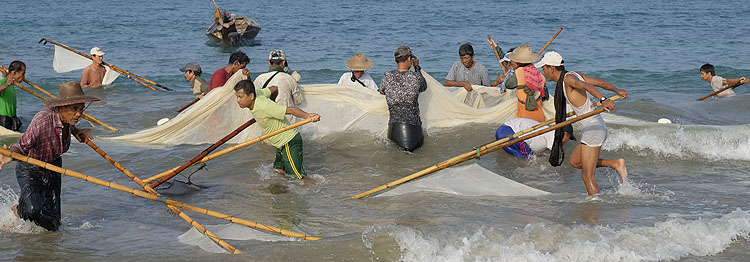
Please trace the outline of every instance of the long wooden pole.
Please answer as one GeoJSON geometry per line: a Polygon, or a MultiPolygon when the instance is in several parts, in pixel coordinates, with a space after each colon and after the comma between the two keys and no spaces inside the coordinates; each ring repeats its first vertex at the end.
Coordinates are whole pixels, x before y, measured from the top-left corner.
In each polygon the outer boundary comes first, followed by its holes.
{"type": "Polygon", "coordinates": [[[189,103],[177,110],[178,113],[182,112],[184,110],[194,104],[200,100],[200,97],[198,97],[196,98],[189,103]]]}
{"type": "Polygon", "coordinates": [[[556,33],[546,44],[538,53],[538,55],[542,55],[541,54],[551,43],[558,35],[563,29],[561,26],[558,31],[556,33]]]}
{"type": "MultiPolygon", "coordinates": [[[[308,118],[285,127],[275,130],[267,134],[262,135],[258,137],[219,151],[207,156],[191,165],[195,165],[206,162],[210,160],[236,150],[250,145],[266,139],[280,133],[299,126],[312,122],[312,118],[308,118]]],[[[174,170],[180,167],[175,167],[175,168],[168,170],[156,175],[143,180],[144,182],[149,183],[165,176],[169,174],[174,170]]]]}
{"type": "Polygon", "coordinates": [[[248,121],[217,142],[213,144],[209,147],[204,150],[198,155],[192,159],[176,169],[172,170],[169,174],[159,180],[149,185],[153,188],[155,188],[159,185],[167,181],[185,169],[191,166],[196,162],[203,158],[214,150],[234,137],[248,127],[257,121],[253,118],[248,121]]]}
{"type": "MultiPolygon", "coordinates": [[[[238,254],[242,252],[240,251],[221,239],[183,212],[178,208],[171,205],[165,205],[179,216],[185,220],[199,231],[208,237],[213,241],[224,248],[224,249],[233,254],[238,254]]],[[[84,143],[91,147],[96,152],[106,160],[148,192],[155,195],[160,195],[157,191],[142,181],[128,170],[123,167],[116,161],[97,146],[89,139],[84,137],[84,143]]]]}
{"type": "Polygon", "coordinates": [[[563,127],[600,113],[604,111],[604,108],[599,108],[593,111],[542,130],[526,136],[511,141],[507,141],[515,137],[510,136],[485,145],[477,148],[477,150],[473,150],[444,161],[425,169],[402,178],[354,196],[351,198],[358,199],[372,194],[398,185],[432,173],[464,162],[477,157],[482,154],[486,154],[523,141],[563,127]]]}
{"type": "MultiPolygon", "coordinates": [[[[169,91],[174,91],[171,89],[156,83],[143,77],[136,75],[126,70],[124,70],[109,63],[103,62],[103,65],[110,67],[113,70],[128,78],[137,82],[155,91],[157,90],[153,87],[148,84],[156,86],[169,91]]],[[[45,45],[48,42],[57,45],[89,59],[91,59],[90,55],[85,54],[65,45],[55,42],[46,38],[42,38],[39,42],[44,42],[45,45]]]]}
{"type": "MultiPolygon", "coordinates": [[[[501,61],[502,58],[499,55],[498,50],[497,52],[496,46],[490,45],[492,48],[500,66],[502,70],[504,76],[506,74],[506,70],[504,66],[501,61]]],[[[489,40],[492,40],[491,36],[489,35],[487,35],[489,40]]]]}
{"type": "Polygon", "coordinates": [[[0,148],[0,154],[13,158],[17,160],[31,164],[65,175],[77,178],[91,183],[118,190],[144,198],[161,202],[165,204],[175,206],[198,213],[226,220],[235,223],[272,232],[305,240],[317,240],[321,238],[299,233],[293,232],[262,224],[245,220],[218,212],[213,211],[188,204],[180,202],[162,195],[156,195],[108,181],[106,181],[93,177],[71,170],[62,168],[18,153],[12,152],[7,149],[0,148]]]}
{"type": "Polygon", "coordinates": [[[737,84],[739,85],[731,86],[731,85],[714,92],[708,95],[697,99],[697,101],[702,101],[708,98],[718,94],[728,89],[733,89],[742,85],[743,84],[737,84]]]}
{"type": "MultiPolygon", "coordinates": [[[[112,131],[118,131],[118,129],[111,126],[90,115],[86,113],[82,113],[82,117],[96,124],[103,126],[108,129],[112,131]]],[[[51,98],[48,98],[39,94],[24,86],[19,83],[14,83],[14,85],[45,101],[47,101],[51,98]]],[[[45,90],[40,87],[30,82],[26,79],[23,81],[39,90],[45,90]]],[[[5,74],[9,73],[8,70],[5,66],[0,66],[0,70],[5,74]]],[[[55,96],[46,91],[43,92],[48,95],[53,99],[56,98],[55,96]]]]}

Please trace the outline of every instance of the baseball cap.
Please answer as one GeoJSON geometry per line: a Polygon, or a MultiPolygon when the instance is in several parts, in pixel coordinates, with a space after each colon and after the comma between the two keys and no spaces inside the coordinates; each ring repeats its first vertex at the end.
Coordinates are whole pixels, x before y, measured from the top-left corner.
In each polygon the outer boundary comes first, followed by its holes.
{"type": "Polygon", "coordinates": [[[270,52],[269,56],[269,60],[276,60],[274,59],[282,60],[286,60],[286,56],[284,52],[282,50],[278,49],[270,52]]]}
{"type": "Polygon", "coordinates": [[[540,68],[545,65],[556,66],[560,66],[564,64],[564,62],[562,56],[558,53],[554,51],[552,51],[545,53],[545,54],[541,60],[535,64],[535,67],[540,68]]]}
{"type": "Polygon", "coordinates": [[[201,68],[199,64],[195,62],[189,62],[191,63],[187,63],[184,67],[179,70],[182,72],[190,71],[197,72],[202,72],[201,68]]]}
{"type": "Polygon", "coordinates": [[[106,53],[102,51],[99,47],[93,47],[90,51],[90,55],[103,56],[106,54],[106,53]]]}
{"type": "Polygon", "coordinates": [[[407,46],[400,46],[395,50],[394,54],[395,58],[412,56],[412,53],[409,47],[407,46]]]}
{"type": "Polygon", "coordinates": [[[509,55],[513,52],[509,52],[507,53],[506,53],[502,59],[501,58],[500,63],[505,62],[509,62],[511,61],[509,57],[509,55]]]}

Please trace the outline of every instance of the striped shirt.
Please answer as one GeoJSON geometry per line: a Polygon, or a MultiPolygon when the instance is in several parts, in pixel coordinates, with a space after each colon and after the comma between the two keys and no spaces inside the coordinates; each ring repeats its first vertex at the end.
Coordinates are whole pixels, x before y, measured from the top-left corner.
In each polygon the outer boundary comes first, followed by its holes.
{"type": "Polygon", "coordinates": [[[51,108],[46,108],[35,115],[28,127],[26,131],[20,138],[18,142],[10,147],[16,147],[24,155],[46,162],[50,162],[59,157],[68,150],[71,142],[71,132],[77,130],[75,126],[71,126],[62,122],[57,111],[51,108]],[[69,126],[69,130],[64,135],[63,131],[65,126],[69,126]]]}

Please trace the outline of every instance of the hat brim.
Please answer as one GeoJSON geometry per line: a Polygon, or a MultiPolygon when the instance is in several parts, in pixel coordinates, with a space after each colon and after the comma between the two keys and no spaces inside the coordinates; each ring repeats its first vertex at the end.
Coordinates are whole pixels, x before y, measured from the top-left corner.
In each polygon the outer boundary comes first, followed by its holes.
{"type": "Polygon", "coordinates": [[[370,60],[368,58],[364,64],[353,64],[355,63],[351,59],[346,62],[347,69],[348,68],[355,71],[364,71],[369,69],[375,64],[370,60]]]}
{"type": "Polygon", "coordinates": [[[519,63],[527,64],[536,62],[540,59],[539,55],[533,53],[524,57],[523,58],[521,54],[511,53],[508,57],[510,60],[519,63]]]}
{"type": "Polygon", "coordinates": [[[100,99],[95,97],[89,96],[74,96],[76,97],[72,97],[63,99],[52,99],[45,102],[44,105],[48,107],[56,107],[69,105],[94,101],[99,101],[100,99]]]}

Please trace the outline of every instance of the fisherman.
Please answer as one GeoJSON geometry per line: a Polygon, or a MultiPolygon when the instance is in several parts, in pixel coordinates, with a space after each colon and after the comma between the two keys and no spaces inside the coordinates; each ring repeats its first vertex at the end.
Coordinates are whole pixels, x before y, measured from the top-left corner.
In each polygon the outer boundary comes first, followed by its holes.
{"type": "MultiPolygon", "coordinates": [[[[536,67],[541,68],[548,80],[557,82],[555,97],[555,103],[556,113],[556,122],[562,122],[565,118],[565,100],[571,106],[578,117],[594,110],[596,106],[594,99],[598,100],[608,112],[616,107],[614,102],[603,95],[596,87],[597,86],[615,93],[623,98],[627,98],[627,91],[616,88],[608,81],[591,77],[579,72],[565,71],[563,57],[558,52],[550,51],[545,54],[541,61],[537,63],[536,67]]],[[[580,144],[576,146],[570,159],[570,164],[574,167],[582,170],[582,178],[589,195],[599,194],[599,190],[595,175],[596,167],[609,167],[616,171],[624,183],[627,178],[627,171],[624,159],[620,158],[615,160],[600,159],[599,155],[602,146],[607,137],[607,129],[603,117],[597,114],[588,118],[581,120],[582,132],[580,144]]],[[[562,159],[553,160],[557,150],[562,151],[562,147],[557,140],[561,140],[562,134],[558,137],[558,132],[556,132],[555,143],[551,158],[551,162],[555,161],[559,165],[562,159]]]]}
{"type": "MultiPolygon", "coordinates": [[[[10,151],[24,155],[60,167],[62,163],[61,155],[69,149],[72,135],[82,143],[86,139],[92,139],[90,135],[91,129],[79,129],[75,127],[83,113],[86,102],[99,101],[97,97],[85,96],[79,82],[63,82],[60,86],[58,98],[49,100],[43,104],[48,107],[35,115],[26,131],[20,138],[18,143],[11,145],[10,151]]],[[[61,224],[60,200],[61,180],[61,174],[24,162],[18,162],[16,166],[16,177],[21,191],[18,204],[12,207],[13,212],[23,219],[32,221],[38,225],[50,231],[57,231],[61,224]]],[[[14,159],[3,154],[0,158],[0,169],[14,159]]]]}
{"type": "Polygon", "coordinates": [[[82,73],[80,85],[84,88],[101,86],[106,72],[106,68],[103,64],[103,57],[106,53],[102,51],[99,47],[93,47],[90,51],[91,61],[92,59],[92,64],[85,68],[82,73]]]}
{"type": "Polygon", "coordinates": [[[369,59],[363,54],[357,52],[353,57],[346,61],[346,67],[352,71],[343,74],[340,78],[338,84],[341,85],[359,86],[364,87],[375,90],[378,90],[378,86],[368,73],[365,71],[373,67],[373,62],[369,59]]]}
{"type": "Polygon", "coordinates": [[[501,47],[492,39],[488,39],[490,46],[494,48],[497,53],[499,57],[503,57],[499,61],[502,67],[505,68],[505,75],[499,75],[494,83],[490,85],[494,87],[498,86],[503,94],[506,90],[505,85],[505,81],[511,76],[515,74],[515,68],[511,65],[511,61],[509,55],[514,51],[515,47],[509,49],[507,53],[504,53],[501,47]]]}
{"type": "Polygon", "coordinates": [[[13,131],[20,132],[22,124],[21,120],[17,117],[16,113],[17,105],[16,94],[14,85],[23,81],[25,77],[26,67],[24,63],[20,61],[14,61],[9,64],[8,73],[4,78],[0,79],[0,124],[5,128],[13,131]]]}
{"type": "Polygon", "coordinates": [[[202,72],[201,68],[199,64],[195,62],[191,62],[179,70],[184,73],[184,76],[187,82],[191,82],[191,89],[194,96],[201,98],[208,92],[209,88],[209,83],[201,77],[202,72]]]}
{"type": "MultiPolygon", "coordinates": [[[[526,140],[503,148],[504,151],[511,155],[522,158],[527,159],[533,156],[535,152],[539,153],[547,149],[552,150],[554,139],[554,132],[548,132],[526,140]]],[[[540,122],[531,119],[521,118],[516,118],[506,122],[498,128],[495,134],[495,138],[498,140],[512,135],[540,124],[540,122]]],[[[572,126],[568,125],[568,126],[563,127],[564,136],[562,142],[564,144],[571,140],[577,140],[573,134],[572,126]]],[[[541,131],[545,128],[543,127],[531,132],[541,131]]]]}
{"type": "Polygon", "coordinates": [[[388,128],[388,138],[397,143],[403,149],[410,152],[422,146],[424,137],[423,137],[418,99],[419,93],[424,92],[427,88],[427,83],[421,72],[419,61],[412,53],[409,47],[405,46],[399,46],[394,53],[397,69],[385,72],[381,82],[379,92],[385,95],[390,114],[388,128]],[[414,71],[408,71],[413,65],[414,71]]]}
{"type": "Polygon", "coordinates": [[[539,60],[539,56],[531,51],[533,50],[527,45],[521,45],[515,49],[508,57],[511,61],[511,67],[514,68],[514,73],[507,78],[504,83],[506,89],[515,89],[517,97],[517,117],[532,119],[542,123],[546,119],[542,108],[542,100],[547,100],[549,96],[545,87],[545,80],[543,75],[536,69],[532,63],[539,60]]]}
{"type": "Polygon", "coordinates": [[[732,89],[739,86],[744,84],[748,84],[750,81],[747,77],[742,77],[734,79],[725,79],[720,76],[716,76],[714,66],[710,64],[705,64],[700,67],[701,78],[711,83],[711,87],[714,92],[718,91],[727,87],[732,87],[716,95],[721,98],[735,96],[735,93],[732,89]]]}
{"type": "Polygon", "coordinates": [[[467,91],[473,91],[472,85],[479,85],[488,86],[491,84],[489,80],[487,68],[481,64],[475,61],[474,60],[474,51],[472,45],[467,43],[460,46],[459,51],[459,60],[454,63],[451,68],[445,79],[444,85],[454,87],[462,87],[467,91]]]}
{"type": "MultiPolygon", "coordinates": [[[[312,122],[316,122],[320,120],[320,116],[315,113],[308,113],[296,107],[289,107],[276,103],[269,99],[272,94],[279,91],[276,86],[272,86],[262,89],[256,89],[252,81],[248,80],[242,80],[235,85],[234,89],[238,105],[242,108],[248,108],[261,125],[264,134],[266,134],[289,125],[284,115],[292,115],[301,118],[313,118],[312,122]]],[[[303,164],[303,143],[300,133],[295,129],[290,129],[267,139],[276,149],[276,153],[273,170],[281,174],[294,175],[296,178],[301,180],[305,178],[307,174],[303,164]]]]}
{"type": "Polygon", "coordinates": [[[245,69],[250,60],[248,56],[242,51],[238,51],[230,55],[228,64],[224,67],[219,69],[211,76],[209,84],[209,88],[208,92],[218,87],[223,86],[230,77],[237,71],[242,70],[245,75],[249,77],[250,73],[249,70],[245,69]]]}
{"type": "MultiPolygon", "coordinates": [[[[277,94],[271,95],[270,99],[279,104],[288,107],[292,107],[299,104],[303,101],[303,97],[298,85],[298,80],[284,70],[287,68],[286,54],[282,50],[277,49],[270,52],[268,61],[269,67],[268,72],[260,75],[254,80],[254,85],[260,89],[266,88],[270,86],[277,86],[278,90],[277,94]]],[[[292,115],[286,117],[289,123],[294,122],[294,116],[292,115]]]]}

